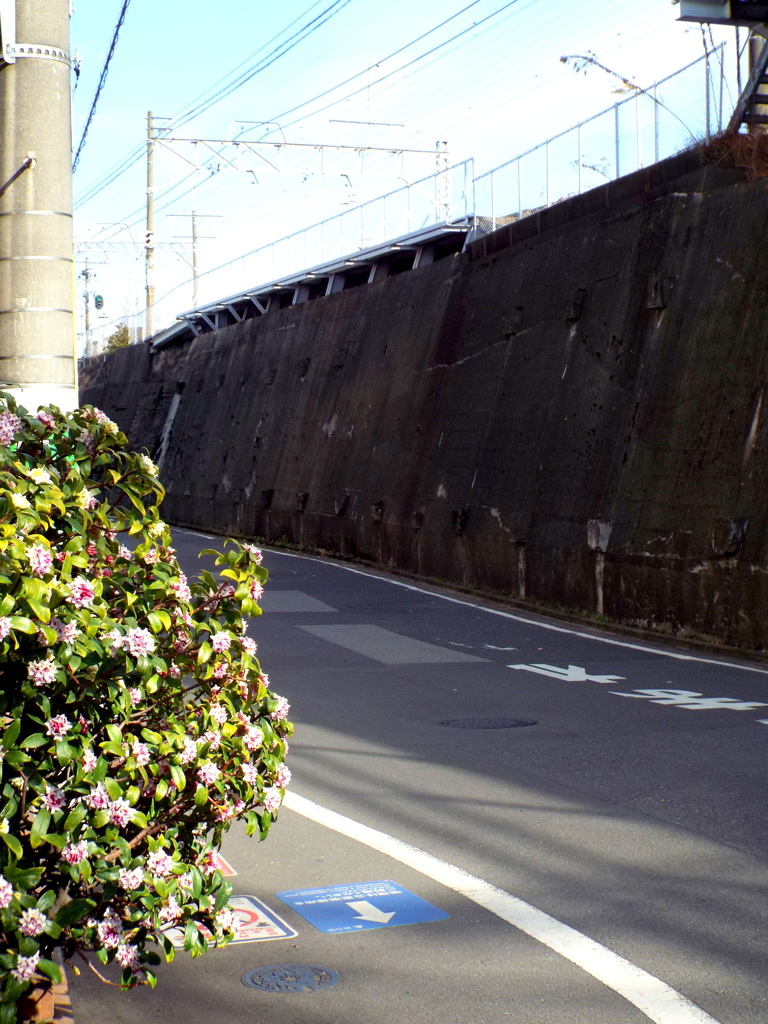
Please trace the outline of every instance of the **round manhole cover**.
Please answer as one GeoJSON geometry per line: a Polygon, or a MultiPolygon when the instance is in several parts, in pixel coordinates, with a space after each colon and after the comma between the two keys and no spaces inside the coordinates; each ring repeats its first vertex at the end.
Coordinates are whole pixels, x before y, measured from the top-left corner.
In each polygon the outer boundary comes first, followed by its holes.
{"type": "Polygon", "coordinates": [[[513,718],[472,717],[443,720],[439,724],[444,726],[469,729],[507,729],[535,725],[538,721],[513,718]]]}
{"type": "Polygon", "coordinates": [[[288,994],[320,990],[334,985],[339,979],[339,975],[332,970],[309,965],[289,963],[269,966],[251,970],[242,977],[243,984],[264,991],[288,994]]]}

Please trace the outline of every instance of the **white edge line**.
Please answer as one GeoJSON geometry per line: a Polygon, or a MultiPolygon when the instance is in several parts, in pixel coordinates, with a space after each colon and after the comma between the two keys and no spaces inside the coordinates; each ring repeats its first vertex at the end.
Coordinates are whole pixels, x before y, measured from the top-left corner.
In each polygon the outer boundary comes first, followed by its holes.
{"type": "Polygon", "coordinates": [[[324,807],[293,792],[286,792],[284,806],[310,820],[336,831],[396,860],[481,906],[571,962],[634,1005],[656,1024],[719,1024],[716,1020],[668,985],[592,939],[514,896],[457,867],[405,842],[324,807]]]}
{"type": "Polygon", "coordinates": [[[678,660],[696,662],[761,674],[768,675],[768,670],[749,665],[729,662],[715,658],[709,658],[651,647],[646,645],[617,640],[549,623],[519,615],[499,609],[490,608],[474,602],[452,597],[412,584],[407,583],[314,556],[282,551],[270,548],[265,548],[272,554],[287,557],[318,561],[342,570],[386,583],[452,603],[543,629],[567,634],[610,645],[642,651],[646,653],[678,660]]]}

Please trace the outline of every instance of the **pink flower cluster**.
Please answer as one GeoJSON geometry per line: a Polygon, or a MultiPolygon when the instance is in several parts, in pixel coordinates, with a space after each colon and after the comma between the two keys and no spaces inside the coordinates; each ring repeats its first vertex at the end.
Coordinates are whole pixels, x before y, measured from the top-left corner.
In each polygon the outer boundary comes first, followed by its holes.
{"type": "Polygon", "coordinates": [[[56,812],[64,808],[66,804],[66,797],[64,791],[54,786],[49,786],[41,801],[44,808],[52,812],[56,812]]]}
{"type": "Polygon", "coordinates": [[[285,720],[290,710],[290,705],[284,697],[280,696],[277,699],[277,704],[274,710],[270,714],[270,716],[274,721],[285,720]]]}
{"type": "Polygon", "coordinates": [[[75,622],[63,623],[59,618],[54,616],[49,623],[50,627],[55,631],[59,642],[72,643],[75,638],[82,633],[75,622]]]}
{"type": "Polygon", "coordinates": [[[49,549],[42,545],[33,545],[27,551],[27,555],[32,573],[38,576],[44,576],[51,571],[53,564],[53,558],[49,549]]]}
{"type": "Polygon", "coordinates": [[[28,908],[22,914],[20,919],[19,928],[22,934],[31,937],[37,936],[44,931],[47,920],[46,916],[40,911],[34,908],[28,908]]]}
{"type": "Polygon", "coordinates": [[[83,577],[78,577],[69,584],[69,602],[77,609],[88,607],[92,604],[95,596],[95,592],[92,582],[83,577]]]}
{"type": "Polygon", "coordinates": [[[12,885],[0,874],[0,909],[4,909],[8,907],[12,900],[14,892],[12,885]]]}
{"type": "Polygon", "coordinates": [[[68,843],[64,848],[62,852],[62,859],[72,865],[76,865],[88,857],[88,846],[87,841],[83,840],[78,843],[68,843]]]}
{"type": "Polygon", "coordinates": [[[9,411],[4,411],[0,416],[0,445],[7,447],[11,445],[14,439],[16,434],[22,427],[22,422],[20,418],[9,411]]]}
{"type": "Polygon", "coordinates": [[[233,637],[228,631],[221,631],[214,634],[210,639],[211,649],[216,653],[220,653],[228,650],[231,645],[233,637]]]}
{"type": "Polygon", "coordinates": [[[174,865],[172,858],[162,850],[156,850],[149,854],[147,861],[147,869],[152,875],[162,877],[169,875],[172,872],[174,865]]]}
{"type": "Polygon", "coordinates": [[[28,664],[27,668],[28,678],[37,686],[49,685],[55,681],[57,665],[49,659],[45,661],[33,661],[28,664]]]}
{"type": "Polygon", "coordinates": [[[11,973],[18,981],[26,981],[33,977],[37,969],[40,958],[40,952],[38,951],[28,957],[18,955],[16,966],[11,969],[11,973]]]}
{"type": "Polygon", "coordinates": [[[55,738],[59,738],[63,736],[72,728],[72,724],[66,716],[62,714],[49,719],[46,725],[46,729],[49,735],[55,738]]]}
{"type": "Polygon", "coordinates": [[[210,762],[207,762],[199,768],[197,773],[198,777],[203,784],[207,786],[215,783],[221,775],[220,769],[214,764],[210,762]]]}
{"type": "Polygon", "coordinates": [[[12,626],[11,625],[11,619],[3,615],[0,619],[0,640],[2,640],[10,634],[12,626]]]}
{"type": "Polygon", "coordinates": [[[144,873],[140,868],[128,869],[122,868],[119,873],[119,883],[121,887],[127,891],[134,891],[142,886],[144,879],[144,873]]]}
{"type": "Polygon", "coordinates": [[[134,628],[128,630],[122,642],[122,646],[133,656],[137,656],[146,655],[154,652],[156,645],[155,639],[148,630],[140,628],[134,628]]]}

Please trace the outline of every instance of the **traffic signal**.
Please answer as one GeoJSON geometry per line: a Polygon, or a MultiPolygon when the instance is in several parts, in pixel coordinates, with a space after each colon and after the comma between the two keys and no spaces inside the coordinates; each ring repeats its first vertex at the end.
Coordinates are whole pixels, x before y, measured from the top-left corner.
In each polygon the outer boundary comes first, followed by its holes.
{"type": "Polygon", "coordinates": [[[100,294],[96,294],[94,297],[94,303],[96,310],[100,310],[103,308],[104,302],[103,296],[100,294]]]}

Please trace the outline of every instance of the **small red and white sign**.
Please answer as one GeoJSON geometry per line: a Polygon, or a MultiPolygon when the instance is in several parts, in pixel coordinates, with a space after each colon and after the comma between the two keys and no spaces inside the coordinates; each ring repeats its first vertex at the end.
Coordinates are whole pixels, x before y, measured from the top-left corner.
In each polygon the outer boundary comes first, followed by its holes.
{"type": "MultiPolygon", "coordinates": [[[[278,915],[259,899],[254,896],[232,896],[228,904],[228,909],[234,912],[239,922],[239,931],[231,943],[247,943],[296,937],[297,932],[278,915]]],[[[175,948],[182,949],[184,945],[184,928],[172,927],[164,930],[175,948]]],[[[204,927],[200,930],[207,941],[211,941],[213,937],[208,929],[204,927]]]]}

